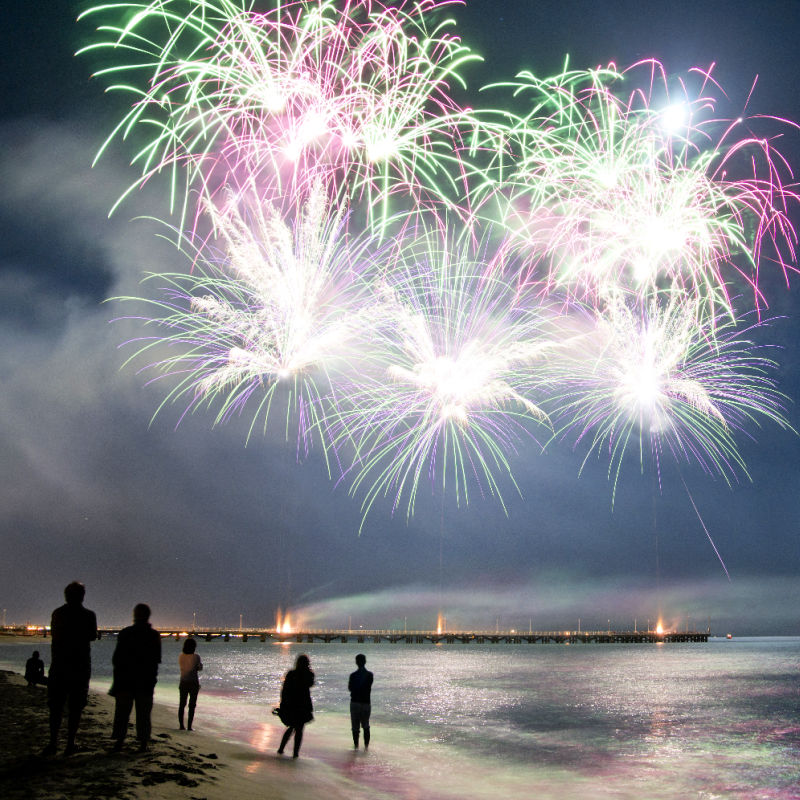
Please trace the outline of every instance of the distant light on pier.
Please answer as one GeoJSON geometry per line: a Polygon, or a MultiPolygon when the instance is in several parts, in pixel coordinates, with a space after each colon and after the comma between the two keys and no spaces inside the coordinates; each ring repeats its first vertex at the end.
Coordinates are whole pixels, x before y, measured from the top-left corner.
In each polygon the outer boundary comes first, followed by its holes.
{"type": "MultiPolygon", "coordinates": [[[[516,629],[503,630],[450,630],[444,623],[435,630],[353,629],[312,629],[290,624],[288,618],[284,618],[279,627],[269,629],[251,628],[239,630],[234,627],[199,629],[191,634],[209,642],[217,639],[246,642],[251,639],[282,644],[343,643],[354,642],[361,643],[420,644],[429,643],[437,645],[458,643],[463,644],[612,644],[691,642],[707,642],[711,631],[683,630],[664,630],[661,626],[649,631],[607,629],[591,631],[563,630],[522,632],[516,629]]],[[[187,636],[186,632],[178,629],[160,629],[162,637],[179,639],[187,636]]],[[[101,630],[101,635],[117,635],[119,628],[106,628],[101,630]]]]}

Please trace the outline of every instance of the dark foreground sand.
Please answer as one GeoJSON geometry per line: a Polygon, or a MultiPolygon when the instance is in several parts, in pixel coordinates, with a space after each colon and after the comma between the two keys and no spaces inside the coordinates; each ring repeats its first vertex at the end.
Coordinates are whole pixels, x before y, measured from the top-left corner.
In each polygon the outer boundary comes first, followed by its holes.
{"type": "Polygon", "coordinates": [[[0,672],[0,795],[7,800],[35,798],[134,798],[151,796],[147,789],[153,787],[152,796],[197,798],[206,797],[220,769],[218,754],[201,747],[176,741],[172,734],[154,731],[155,740],[150,752],[139,754],[133,739],[122,753],[109,753],[112,705],[100,695],[91,694],[83,716],[78,742],[79,752],[67,759],[62,755],[46,758],[38,755],[48,739],[48,714],[45,688],[28,688],[21,676],[8,672],[0,672]]]}
{"type": "Polygon", "coordinates": [[[153,713],[153,742],[148,753],[138,753],[135,738],[131,735],[121,753],[110,753],[113,700],[105,695],[91,692],[78,735],[76,755],[63,757],[64,733],[56,757],[41,757],[41,751],[48,739],[48,713],[45,687],[28,688],[21,674],[0,670],[0,799],[5,800],[257,800],[276,800],[323,797],[330,800],[367,797],[363,787],[342,779],[311,759],[288,759],[196,733],[175,730],[174,710],[156,706],[153,713]]]}

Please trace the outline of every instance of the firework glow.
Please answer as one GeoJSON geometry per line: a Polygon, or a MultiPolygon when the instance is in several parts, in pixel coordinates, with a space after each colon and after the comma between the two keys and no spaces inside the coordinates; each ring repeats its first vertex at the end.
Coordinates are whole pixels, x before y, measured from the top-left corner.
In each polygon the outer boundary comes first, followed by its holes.
{"type": "Polygon", "coordinates": [[[512,87],[516,96],[530,98],[534,111],[514,123],[509,136],[523,156],[506,167],[510,178],[495,190],[508,197],[505,217],[530,262],[542,272],[533,277],[595,302],[619,288],[644,299],[665,289],[693,297],[699,318],[713,323],[720,310],[734,314],[730,292],[749,289],[758,308],[765,302],[757,285],[761,259],[775,261],[786,278],[794,266],[796,237],[787,213],[798,198],[793,188],[781,180],[792,176],[770,141],[747,132],[745,118],[722,124],[714,118],[713,80],[709,72],[695,70],[691,77],[701,84],[692,100],[687,83],[680,82],[681,100],[670,100],[668,77],[657,62],[645,61],[621,73],[612,67],[592,72],[569,71],[544,81],[524,73],[512,87]],[[621,98],[613,90],[644,70],[646,89],[621,98]]]}
{"type": "Polygon", "coordinates": [[[765,273],[788,283],[796,268],[797,187],[777,144],[796,124],[764,115],[723,118],[718,109],[727,98],[708,67],[674,77],[652,58],[625,68],[572,69],[544,78],[528,72],[483,88],[480,97],[506,97],[499,108],[474,108],[455,101],[477,56],[460,41],[447,14],[455,0],[385,3],[360,0],[278,3],[272,11],[256,12],[246,0],[157,0],[96,6],[82,16],[101,23],[86,55],[110,52],[120,62],[96,73],[134,101],[109,138],[136,141],[132,163],[140,174],[123,197],[163,173],[178,226],[171,229],[186,255],[187,271],[150,276],[166,286],[159,298],[123,298],[150,305],[142,319],[153,335],[131,341],[135,359],[169,386],[159,412],[176,402],[186,412],[214,407],[216,423],[243,413],[264,430],[280,405],[281,428],[297,430],[298,459],[318,443],[334,479],[360,498],[365,518],[381,497],[412,516],[421,483],[466,503],[473,491],[502,500],[504,484],[520,492],[512,466],[524,449],[542,459],[561,442],[608,459],[614,494],[625,463],[660,474],[665,457],[733,482],[748,472],[737,443],[766,421],[791,431],[774,375],[778,362],[763,355],[769,327],[765,273]]]}
{"type": "MultiPolygon", "coordinates": [[[[106,38],[81,52],[110,49],[133,57],[133,62],[104,69],[97,76],[129,75],[140,80],[111,87],[134,95],[133,107],[111,136],[129,137],[138,128],[157,132],[133,157],[143,174],[132,189],[164,171],[170,175],[171,204],[179,204],[186,217],[193,187],[210,197],[230,186],[256,188],[261,199],[273,204],[305,193],[318,179],[343,186],[344,196],[363,200],[371,219],[385,215],[389,196],[396,192],[433,204],[442,196],[443,184],[454,181],[446,166],[458,149],[457,124],[464,113],[448,94],[449,80],[459,82],[458,69],[475,58],[448,30],[448,20],[428,31],[424,14],[450,5],[449,0],[391,5],[369,2],[280,2],[272,12],[256,13],[242,0],[162,0],[132,5],[139,10],[125,25],[101,25],[97,30],[106,38]]],[[[114,6],[98,6],[83,16],[107,16],[114,6]]]]}
{"type": "Polygon", "coordinates": [[[412,244],[394,257],[394,266],[382,290],[391,296],[382,306],[386,314],[373,331],[360,368],[347,388],[348,408],[341,416],[344,430],[356,448],[354,492],[366,485],[365,511],[379,494],[393,492],[395,508],[408,493],[408,514],[412,514],[419,480],[426,474],[444,490],[451,481],[457,500],[466,500],[471,477],[480,489],[502,499],[495,469],[511,477],[510,458],[530,433],[528,425],[550,424],[547,415],[536,402],[534,376],[553,344],[546,334],[546,310],[541,304],[531,307],[520,301],[514,285],[485,272],[483,248],[444,242],[437,231],[416,232],[412,244]]]}
{"type": "Polygon", "coordinates": [[[783,412],[785,401],[770,376],[777,364],[759,353],[759,348],[747,336],[761,325],[745,333],[725,320],[705,329],[697,325],[693,301],[671,299],[660,306],[655,301],[646,309],[627,306],[620,299],[595,312],[594,328],[573,348],[562,348],[558,359],[551,364],[550,380],[554,378],[564,398],[557,404],[563,435],[590,442],[589,451],[608,456],[615,486],[626,450],[632,442],[642,465],[649,458],[657,469],[666,452],[679,462],[695,461],[706,473],[720,475],[729,483],[747,470],[736,446],[735,433],[744,434],[762,418],[788,429],[783,412]]]}

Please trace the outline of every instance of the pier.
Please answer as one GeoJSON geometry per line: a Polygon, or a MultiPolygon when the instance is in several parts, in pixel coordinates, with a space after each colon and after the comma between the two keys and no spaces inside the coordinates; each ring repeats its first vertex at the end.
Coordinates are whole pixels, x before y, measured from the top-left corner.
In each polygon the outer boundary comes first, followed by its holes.
{"type": "MultiPolygon", "coordinates": [[[[191,636],[200,640],[211,641],[215,640],[247,642],[251,640],[278,643],[334,643],[447,644],[559,644],[563,645],[604,644],[633,644],[689,642],[708,642],[710,633],[706,631],[562,631],[427,631],[306,629],[288,632],[269,629],[204,628],[200,629],[160,629],[161,637],[179,639],[191,636]]],[[[100,631],[101,636],[115,636],[120,628],[105,628],[100,631]]]]}

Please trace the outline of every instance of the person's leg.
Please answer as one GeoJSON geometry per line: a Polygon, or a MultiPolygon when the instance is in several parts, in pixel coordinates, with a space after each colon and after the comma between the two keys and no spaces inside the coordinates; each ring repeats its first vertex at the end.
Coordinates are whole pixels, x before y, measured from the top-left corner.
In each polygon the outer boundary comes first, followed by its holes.
{"type": "Polygon", "coordinates": [[[117,690],[115,698],[115,710],[112,733],[112,738],[116,740],[116,749],[121,749],[124,740],[126,736],[129,719],[134,700],[133,693],[131,692],[117,690]]]}
{"type": "Polygon", "coordinates": [[[278,753],[281,754],[283,753],[285,748],[294,729],[292,726],[289,726],[284,733],[279,746],[278,753]]]}
{"type": "Polygon", "coordinates": [[[189,690],[188,726],[188,730],[192,730],[193,721],[198,697],[199,687],[196,686],[189,690]]]}
{"type": "Polygon", "coordinates": [[[70,688],[68,699],[68,712],[67,743],[65,754],[69,755],[75,751],[75,741],[82,713],[88,701],[88,679],[84,682],[83,680],[77,681],[70,688]]]}
{"type": "Polygon", "coordinates": [[[294,758],[298,757],[303,735],[304,723],[299,725],[295,729],[293,755],[294,758]]]}
{"type": "Polygon", "coordinates": [[[141,750],[147,749],[151,734],[151,716],[153,701],[153,688],[138,691],[135,696],[136,710],[136,723],[137,737],[141,750]]]}
{"type": "Polygon", "coordinates": [[[359,743],[359,736],[360,716],[358,704],[351,701],[350,706],[351,728],[354,747],[357,750],[359,743]]]}
{"type": "Polygon", "coordinates": [[[83,708],[85,704],[81,702],[80,698],[75,699],[73,694],[70,694],[68,701],[67,738],[67,744],[65,750],[65,754],[71,754],[75,749],[75,744],[76,736],[83,708]]]}
{"type": "MultiPolygon", "coordinates": [[[[183,683],[179,683],[179,707],[178,711],[179,727],[180,731],[184,729],[184,712],[187,700],[188,692],[189,694],[188,686],[183,683]]],[[[191,728],[192,710],[190,705],[190,720],[189,724],[191,728]]]]}
{"type": "Polygon", "coordinates": [[[365,750],[368,749],[370,741],[370,719],[371,705],[366,703],[362,705],[361,723],[364,733],[364,746],[365,750]]]}

